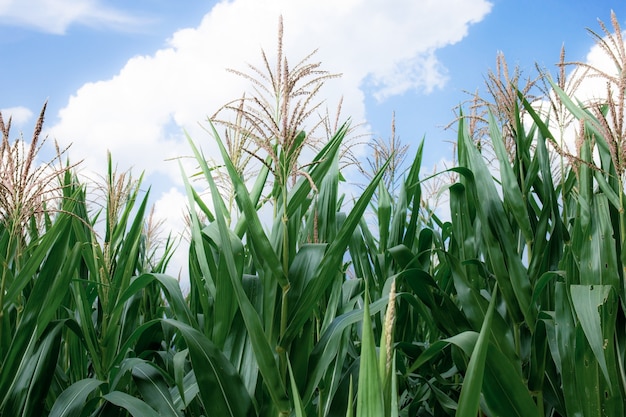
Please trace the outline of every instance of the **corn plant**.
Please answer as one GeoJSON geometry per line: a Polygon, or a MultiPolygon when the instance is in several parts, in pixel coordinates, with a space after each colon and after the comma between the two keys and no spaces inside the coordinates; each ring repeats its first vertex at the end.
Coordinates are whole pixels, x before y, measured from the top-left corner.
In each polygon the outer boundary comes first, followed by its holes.
{"type": "MultiPolygon", "coordinates": [[[[498,176],[494,178],[489,159],[483,155],[484,141],[476,143],[464,118],[459,121],[458,157],[460,181],[449,188],[452,220],[444,225],[430,250],[439,254],[440,263],[433,269],[415,274],[421,282],[416,287],[413,307],[424,321],[433,316],[436,327],[430,330],[435,339],[404,341],[398,348],[407,358],[406,377],[417,382],[433,375],[426,386],[417,384],[408,414],[474,416],[478,414],[539,416],[550,415],[623,415],[624,405],[622,322],[623,255],[623,172],[620,153],[622,133],[623,95],[610,93],[605,103],[576,103],[552,79],[546,79],[560,102],[580,124],[576,155],[565,155],[557,181],[553,181],[553,149],[559,149],[560,138],[520,90],[509,106],[509,118],[504,126],[497,117],[487,113],[488,138],[496,158],[498,176]],[[533,123],[523,123],[523,114],[529,115],[533,123]]],[[[593,35],[610,54],[619,68],[623,68],[624,47],[614,15],[615,35],[602,26],[607,38],[593,35]]],[[[609,78],[609,87],[621,91],[620,78],[609,78]]],[[[408,249],[402,259],[411,260],[408,249]]]]}
{"type": "Polygon", "coordinates": [[[162,256],[153,247],[147,196],[128,173],[117,173],[110,158],[102,188],[105,204],[94,212],[92,190],[80,181],[69,164],[61,164],[61,154],[41,169],[35,164],[44,112],[40,114],[30,147],[9,140],[10,123],[0,118],[3,139],[0,148],[0,414],[30,416],[386,416],[623,416],[626,380],[624,349],[626,339],[624,289],[626,220],[624,196],[624,127],[626,51],[617,19],[612,15],[613,34],[601,23],[603,35],[591,34],[619,69],[617,76],[580,64],[582,74],[606,78],[608,89],[605,101],[585,103],[573,99],[562,72],[555,82],[547,74],[539,74],[552,93],[552,110],[559,110],[556,127],[550,114],[538,112],[529,85],[519,88],[519,74],[508,75],[503,55],[498,57],[498,72],[488,78],[495,103],[485,102],[478,129],[475,112],[458,119],[457,166],[447,170],[458,179],[447,187],[451,219],[441,219],[428,207],[422,194],[427,178],[420,178],[423,144],[419,146],[407,172],[397,173],[406,148],[392,141],[386,157],[375,159],[368,185],[351,205],[341,195],[341,149],[350,130],[346,122],[321,143],[304,130],[320,104],[312,100],[331,75],[305,59],[291,69],[282,53],[282,21],[280,25],[278,63],[274,73],[263,53],[266,74],[252,66],[261,81],[238,71],[256,86],[255,94],[223,107],[236,115],[234,121],[213,120],[228,129],[225,139],[208,123],[222,162],[208,162],[199,144],[188,138],[202,178],[209,190],[203,196],[184,174],[190,209],[190,294],[185,298],[176,279],[164,274],[173,246],[167,239],[162,256]],[[568,132],[564,120],[579,122],[572,148],[562,146],[568,132]],[[309,161],[304,150],[310,144],[317,150],[309,161]],[[257,163],[253,177],[244,164],[257,163]]]}

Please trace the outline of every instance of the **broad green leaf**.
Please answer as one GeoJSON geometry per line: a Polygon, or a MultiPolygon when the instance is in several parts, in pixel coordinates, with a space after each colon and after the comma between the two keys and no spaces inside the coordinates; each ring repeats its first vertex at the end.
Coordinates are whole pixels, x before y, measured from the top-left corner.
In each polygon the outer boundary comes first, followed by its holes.
{"type": "MultiPolygon", "coordinates": [[[[46,330],[51,320],[55,318],[57,310],[64,298],[72,276],[72,271],[76,266],[80,252],[78,244],[72,248],[68,247],[69,228],[65,221],[58,221],[57,225],[62,225],[65,229],[55,236],[55,241],[51,243],[47,257],[42,265],[36,265],[42,269],[32,281],[33,286],[23,309],[21,320],[15,329],[9,350],[3,360],[0,372],[0,409],[4,407],[8,399],[13,393],[12,387],[30,360],[29,355],[33,353],[39,338],[46,330]]],[[[70,216],[62,216],[62,220],[67,218],[70,216]]]]}
{"type": "MultiPolygon", "coordinates": [[[[215,222],[204,228],[203,232],[215,247],[214,251],[218,259],[214,277],[216,288],[216,297],[214,302],[213,315],[213,319],[212,340],[219,348],[223,348],[226,339],[231,328],[232,322],[237,311],[237,299],[229,275],[229,271],[225,254],[226,246],[232,253],[232,259],[235,263],[235,272],[237,277],[243,276],[244,261],[244,245],[236,234],[227,229],[229,244],[225,245],[218,229],[218,224],[215,222]]],[[[217,211],[221,214],[221,210],[217,211]]]]}
{"type": "Polygon", "coordinates": [[[166,382],[162,375],[157,370],[154,365],[147,362],[143,362],[133,367],[132,374],[141,395],[147,404],[156,410],[162,416],[168,416],[179,417],[183,414],[175,407],[166,382]]]}
{"type": "Polygon", "coordinates": [[[179,392],[178,390],[170,390],[174,404],[177,409],[188,409],[189,405],[195,400],[199,393],[199,389],[195,374],[193,370],[192,370],[186,374],[182,380],[183,390],[179,392]]]}
{"type": "MultiPolygon", "coordinates": [[[[264,331],[259,315],[245,293],[241,281],[242,277],[238,272],[233,250],[231,245],[230,232],[226,225],[225,219],[221,210],[221,205],[217,202],[222,199],[214,181],[211,176],[207,177],[216,210],[216,218],[222,242],[222,256],[224,256],[228,274],[240,308],[255,354],[258,366],[274,403],[279,410],[283,411],[289,408],[285,388],[273,350],[269,343],[264,331]]],[[[259,224],[259,231],[263,239],[267,239],[259,224]]],[[[276,256],[270,246],[267,250],[276,256]]],[[[245,199],[247,204],[250,202],[245,199]]]]}
{"type": "Polygon", "coordinates": [[[473,171],[473,177],[464,177],[465,181],[473,187],[476,200],[481,204],[476,204],[477,214],[481,221],[483,236],[491,267],[495,276],[508,309],[517,322],[524,320],[531,329],[535,322],[536,311],[531,303],[531,289],[527,272],[518,254],[513,232],[509,223],[490,172],[482,156],[475,147],[472,139],[464,128],[460,135],[460,140],[464,142],[468,166],[473,171]]]}
{"type": "Polygon", "coordinates": [[[329,246],[318,270],[317,275],[306,287],[298,302],[287,329],[280,342],[281,346],[288,345],[299,332],[304,324],[310,317],[315,305],[334,278],[336,273],[341,270],[341,266],[345,252],[354,231],[360,221],[387,166],[388,161],[377,174],[356,203],[338,233],[336,238],[329,246]]]}
{"type": "Polygon", "coordinates": [[[216,290],[214,282],[210,279],[211,275],[211,271],[207,260],[208,256],[205,250],[201,229],[200,221],[194,207],[193,189],[183,170],[182,164],[179,164],[182,174],[188,198],[190,208],[191,228],[190,226],[191,238],[191,244],[197,256],[195,257],[202,275],[198,276],[191,274],[192,279],[196,280],[195,287],[199,293],[199,298],[204,314],[209,314],[209,296],[214,299],[216,290]]]}
{"type": "Polygon", "coordinates": [[[88,378],[77,381],[66,389],[59,395],[50,411],[49,417],[79,417],[84,409],[88,397],[97,389],[105,382],[103,382],[93,378],[88,378]]]}
{"type": "Polygon", "coordinates": [[[489,114],[489,126],[490,136],[499,161],[500,175],[502,183],[502,190],[505,204],[509,205],[512,213],[527,242],[532,241],[534,236],[531,226],[525,202],[526,200],[523,195],[518,183],[514,172],[510,164],[508,153],[505,146],[501,131],[491,111],[489,114]]]}
{"type": "Polygon", "coordinates": [[[348,406],[347,407],[346,413],[346,417],[353,417],[354,415],[354,410],[353,406],[354,398],[354,390],[352,376],[350,376],[349,387],[349,391],[347,401],[348,406]]]}
{"type": "Polygon", "coordinates": [[[297,301],[306,287],[316,276],[315,274],[324,256],[328,244],[302,244],[296,254],[290,266],[289,271],[290,288],[288,293],[289,307],[290,311],[294,311],[297,305],[297,301]]]}
{"type": "Polygon", "coordinates": [[[320,184],[335,163],[337,155],[344,138],[348,132],[349,127],[349,123],[344,123],[313,159],[314,163],[308,172],[311,181],[307,178],[301,177],[297,182],[290,192],[288,198],[288,205],[287,216],[291,219],[302,206],[312,189],[311,184],[320,184]]]}
{"type": "Polygon", "coordinates": [[[611,285],[618,293],[621,286],[619,277],[617,252],[609,206],[607,199],[604,195],[594,195],[591,202],[591,220],[588,228],[582,228],[583,238],[581,242],[573,248],[580,261],[580,284],[602,284],[611,285]]]}
{"type": "Polygon", "coordinates": [[[407,375],[414,372],[429,361],[439,355],[441,351],[451,344],[453,344],[459,347],[469,356],[471,355],[478,338],[479,334],[472,331],[467,331],[451,337],[437,341],[430,345],[416,360],[407,371],[407,375]]]}
{"type": "Polygon", "coordinates": [[[179,394],[182,400],[182,402],[186,404],[186,401],[184,380],[186,372],[185,370],[185,366],[189,352],[188,349],[184,349],[175,353],[172,361],[173,365],[173,369],[174,379],[179,394]]]}
{"type": "Polygon", "coordinates": [[[107,401],[117,406],[125,409],[134,417],[160,417],[160,415],[152,408],[143,401],[126,393],[118,391],[113,391],[103,396],[107,401]]]}
{"type": "Polygon", "coordinates": [[[380,182],[378,189],[377,211],[379,230],[379,251],[383,252],[389,248],[389,232],[391,225],[391,220],[392,200],[384,182],[380,182]]]}
{"type": "Polygon", "coordinates": [[[555,285],[555,332],[559,355],[561,362],[558,366],[561,372],[562,389],[567,415],[583,415],[583,407],[582,402],[586,399],[579,394],[579,385],[585,385],[585,382],[577,378],[576,365],[579,359],[576,354],[577,338],[576,334],[582,331],[575,324],[573,315],[573,308],[570,301],[568,287],[566,283],[558,282],[555,285]]]}
{"type": "Polygon", "coordinates": [[[606,344],[612,342],[604,338],[603,325],[611,326],[614,323],[602,323],[600,312],[600,308],[612,308],[616,301],[610,285],[574,285],[570,287],[573,308],[588,342],[598,362],[604,376],[610,388],[611,382],[605,354],[606,344]]]}
{"type": "Polygon", "coordinates": [[[238,373],[223,354],[215,346],[210,340],[197,330],[181,322],[166,318],[163,323],[168,326],[172,326],[181,333],[187,345],[192,364],[196,372],[196,377],[201,397],[208,414],[232,417],[239,416],[246,416],[251,406],[251,399],[238,373]]]}
{"type": "Polygon", "coordinates": [[[40,404],[44,403],[52,380],[58,359],[61,341],[60,337],[63,321],[50,324],[42,336],[36,343],[31,351],[26,352],[13,384],[6,396],[6,405],[2,407],[3,414],[19,416],[38,416],[42,410],[40,404]]]}
{"type": "Polygon", "coordinates": [[[535,328],[535,332],[532,337],[532,346],[530,362],[530,370],[528,378],[528,389],[531,391],[540,392],[543,388],[546,369],[546,363],[548,359],[548,351],[549,345],[545,321],[539,319],[535,328]]]}
{"type": "Polygon", "coordinates": [[[396,354],[395,350],[392,361],[391,380],[391,386],[390,391],[391,399],[390,404],[389,417],[399,417],[399,409],[398,398],[400,394],[398,390],[398,378],[396,366],[396,354]]]}
{"type": "Polygon", "coordinates": [[[402,243],[408,247],[413,247],[414,240],[417,235],[417,229],[418,221],[420,218],[420,212],[419,208],[422,201],[421,185],[419,176],[420,174],[422,158],[424,146],[424,139],[420,143],[409,172],[403,185],[403,189],[405,193],[411,209],[411,214],[402,243]]]}
{"type": "MultiPolygon", "coordinates": [[[[464,266],[460,265],[459,261],[450,255],[445,255],[453,277],[454,284],[457,294],[459,304],[467,318],[476,330],[484,325],[490,302],[470,283],[469,279],[466,275],[464,266]]],[[[510,327],[499,314],[492,318],[493,322],[489,330],[493,335],[492,340],[500,349],[504,354],[510,358],[516,357],[512,332],[510,327]]]]}
{"type": "Polygon", "coordinates": [[[192,315],[187,306],[181,291],[180,286],[177,280],[167,275],[161,274],[145,273],[132,279],[129,285],[121,295],[115,308],[115,312],[121,313],[126,302],[127,301],[151,283],[155,281],[159,282],[170,305],[177,319],[193,327],[197,327],[197,323],[195,319],[192,315]]]}
{"type": "MultiPolygon", "coordinates": [[[[121,295],[121,291],[128,287],[131,279],[134,275],[137,267],[136,262],[140,248],[144,226],[144,215],[148,203],[149,189],[145,195],[136,211],[134,219],[128,231],[125,231],[124,237],[119,250],[118,261],[112,279],[115,284],[116,291],[109,291],[111,311],[117,303],[117,298],[121,295]]],[[[106,338],[116,338],[115,333],[116,326],[110,326],[112,333],[104,336],[106,338]]],[[[129,203],[125,208],[124,216],[132,211],[133,205],[129,203]]],[[[120,317],[112,316],[111,320],[115,323],[120,317]]],[[[121,233],[122,228],[119,227],[121,233]]]]}
{"type": "MultiPolygon", "coordinates": [[[[247,232],[250,244],[254,246],[254,250],[258,255],[258,260],[272,272],[274,278],[280,285],[284,287],[288,285],[287,277],[281,268],[281,264],[278,257],[264,231],[254,204],[248,191],[244,183],[234,167],[226,149],[213,125],[211,125],[215,139],[218,145],[233,186],[238,206],[246,220],[247,232]]],[[[205,175],[205,179],[211,184],[213,180],[204,158],[189,137],[189,142],[196,157],[202,168],[205,175]]],[[[212,196],[214,199],[214,208],[218,210],[221,199],[216,199],[217,196],[212,191],[212,196]]]]}
{"type": "Polygon", "coordinates": [[[491,330],[491,325],[494,313],[496,303],[497,287],[492,295],[484,322],[473,350],[463,383],[458,404],[457,417],[472,417],[476,416],[479,410],[479,404],[486,364],[487,355],[491,330]]]}
{"type": "MultiPolygon", "coordinates": [[[[364,316],[364,311],[355,309],[341,315],[335,319],[322,335],[319,341],[316,345],[311,355],[310,367],[312,370],[308,378],[309,382],[305,393],[304,400],[306,404],[311,398],[319,382],[332,363],[345,341],[342,336],[348,327],[362,320],[364,316]]],[[[368,307],[370,314],[377,314],[383,310],[386,306],[388,300],[386,296],[373,303],[368,307]]]]}
{"type": "MultiPolygon", "coordinates": [[[[535,417],[541,416],[539,409],[531,397],[525,382],[516,370],[517,364],[512,363],[511,359],[504,356],[492,343],[487,350],[487,356],[484,366],[484,379],[482,385],[482,392],[489,410],[494,415],[504,416],[535,417]]],[[[462,410],[463,390],[459,402],[459,410],[462,410]]],[[[539,407],[543,408],[543,403],[539,407]]],[[[466,383],[467,379],[464,383],[464,388],[466,383]]]]}

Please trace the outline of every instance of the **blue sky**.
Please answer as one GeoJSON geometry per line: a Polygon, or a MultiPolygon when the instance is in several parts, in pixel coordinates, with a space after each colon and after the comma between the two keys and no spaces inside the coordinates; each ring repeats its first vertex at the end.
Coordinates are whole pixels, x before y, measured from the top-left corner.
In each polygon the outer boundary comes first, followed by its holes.
{"type": "Polygon", "coordinates": [[[246,63],[259,64],[260,48],[273,55],[279,13],[285,17],[285,50],[294,62],[319,47],[317,57],[329,71],[343,73],[342,79],[328,81],[324,95],[331,110],[340,97],[344,97],[343,115],[357,122],[364,122],[375,137],[388,137],[391,114],[396,112],[396,131],[402,142],[415,145],[424,137],[426,142],[425,168],[451,159],[455,131],[442,129],[455,117],[452,108],[469,97],[464,91],[483,89],[485,74],[495,67],[496,54],[502,50],[511,66],[519,65],[524,74],[533,75],[536,62],[552,71],[564,44],[568,59],[584,61],[594,43],[585,28],[599,31],[598,18],[610,25],[610,11],[614,9],[621,24],[626,28],[626,2],[599,0],[290,0],[173,1],[163,0],[106,1],[102,0],[0,0],[0,80],[0,107],[5,118],[14,115],[14,136],[22,129],[27,139],[42,104],[48,99],[47,134],[65,145],[72,143],[69,156],[74,160],[84,160],[83,169],[103,172],[108,148],[121,169],[145,170],[160,214],[171,220],[180,215],[183,198],[178,166],[164,159],[189,154],[182,132],[185,128],[210,155],[213,150],[209,137],[198,125],[227,101],[239,97],[247,85],[224,69],[245,69],[246,63]]]}

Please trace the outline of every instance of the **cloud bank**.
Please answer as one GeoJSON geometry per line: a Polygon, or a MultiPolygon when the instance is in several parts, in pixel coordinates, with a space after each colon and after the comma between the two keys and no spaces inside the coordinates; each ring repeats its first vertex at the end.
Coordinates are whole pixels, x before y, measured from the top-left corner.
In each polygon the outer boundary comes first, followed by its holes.
{"type": "Polygon", "coordinates": [[[445,84],[446,74],[435,53],[437,49],[457,42],[467,35],[469,26],[481,20],[490,10],[491,4],[484,0],[447,0],[436,2],[397,1],[392,8],[386,1],[364,0],[335,1],[236,0],[220,2],[205,16],[198,27],[181,30],[173,34],[164,48],[150,55],[134,57],[112,78],[82,85],[59,114],[59,123],[49,129],[58,140],[73,143],[72,156],[85,160],[85,165],[98,169],[102,167],[107,148],[122,168],[132,166],[149,174],[159,172],[175,179],[180,175],[175,164],[165,164],[164,160],[189,153],[181,130],[185,129],[197,140],[208,140],[208,135],[197,126],[225,103],[240,96],[246,89],[247,81],[228,72],[225,68],[246,69],[246,63],[261,66],[260,49],[264,48],[271,62],[275,47],[278,16],[283,14],[285,25],[285,52],[294,64],[315,49],[320,49],[313,59],[322,61],[325,70],[344,74],[340,79],[328,81],[327,89],[319,96],[326,98],[330,112],[343,96],[343,113],[357,123],[365,120],[365,97],[368,93],[381,100],[413,89],[428,92],[445,84]]]}
{"type": "Polygon", "coordinates": [[[370,96],[380,100],[412,90],[428,92],[446,85],[447,73],[435,54],[438,49],[460,41],[467,35],[470,25],[479,22],[493,7],[487,0],[394,1],[393,7],[383,0],[306,0],[298,1],[276,0],[233,0],[219,2],[203,18],[199,26],[176,31],[162,48],[149,55],[132,57],[112,78],[87,83],[75,92],[58,115],[58,123],[49,128],[49,134],[66,146],[72,142],[71,155],[74,160],[83,160],[82,168],[104,173],[107,149],[111,151],[113,159],[121,171],[132,167],[134,172],[145,172],[156,199],[156,212],[169,218],[182,211],[181,174],[177,163],[166,160],[191,154],[183,131],[187,132],[209,157],[217,157],[214,141],[201,125],[224,104],[239,97],[250,88],[248,81],[227,71],[231,68],[247,72],[247,62],[261,68],[261,47],[272,63],[276,53],[278,19],[281,14],[284,20],[284,51],[292,66],[317,49],[312,62],[322,61],[324,70],[342,74],[341,78],[329,80],[318,97],[324,98],[331,115],[342,97],[342,115],[356,123],[366,122],[365,98],[370,96]]]}

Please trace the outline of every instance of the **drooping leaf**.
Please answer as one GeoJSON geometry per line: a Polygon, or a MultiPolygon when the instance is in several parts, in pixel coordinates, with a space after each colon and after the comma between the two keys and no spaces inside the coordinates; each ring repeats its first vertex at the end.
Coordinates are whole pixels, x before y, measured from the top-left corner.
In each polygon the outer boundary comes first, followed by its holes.
{"type": "Polygon", "coordinates": [[[181,333],[188,347],[191,361],[194,368],[201,398],[208,413],[218,415],[231,417],[246,416],[252,404],[250,397],[238,373],[223,354],[215,346],[209,339],[197,330],[181,322],[170,319],[164,319],[163,324],[174,328],[181,333]]]}
{"type": "Polygon", "coordinates": [[[78,417],[84,409],[87,398],[105,382],[103,382],[93,378],[87,378],[78,381],[71,385],[59,395],[50,411],[49,417],[78,417]]]}
{"type": "Polygon", "coordinates": [[[113,391],[103,396],[107,401],[117,406],[125,409],[134,417],[160,417],[159,413],[152,408],[150,406],[140,399],[123,392],[117,391],[113,391]]]}

